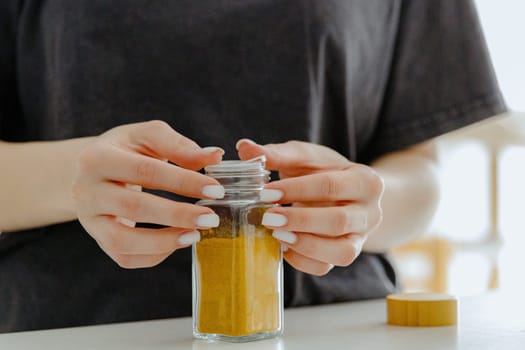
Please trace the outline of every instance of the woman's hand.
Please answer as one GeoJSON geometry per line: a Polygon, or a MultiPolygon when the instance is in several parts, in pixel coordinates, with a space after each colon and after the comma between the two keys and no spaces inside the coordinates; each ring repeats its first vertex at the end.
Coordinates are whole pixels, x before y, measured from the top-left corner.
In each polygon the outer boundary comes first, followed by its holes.
{"type": "Polygon", "coordinates": [[[283,204],[293,203],[291,207],[277,207],[269,209],[264,215],[262,224],[274,230],[272,235],[288,248],[284,254],[285,259],[296,269],[315,275],[323,275],[330,271],[334,265],[345,266],[351,264],[360,253],[368,234],[380,224],[382,217],[380,202],[384,187],[383,181],[370,167],[352,162],[336,152],[326,147],[309,143],[293,141],[281,144],[258,145],[247,139],[243,139],[236,143],[240,158],[246,160],[264,154],[267,158],[267,169],[279,171],[281,181],[270,182],[261,193],[261,200],[283,204]]]}
{"type": "Polygon", "coordinates": [[[166,122],[152,121],[116,127],[101,135],[81,152],[77,165],[77,173],[72,186],[72,193],[79,221],[105,252],[122,267],[130,268],[149,267],[158,264],[177,249],[188,246],[200,239],[197,229],[218,226],[219,217],[209,208],[169,200],[141,191],[142,187],[167,191],[194,198],[221,198],[224,194],[224,190],[217,181],[195,171],[207,165],[220,163],[224,151],[216,147],[201,148],[194,142],[176,132],[166,122]],[[162,229],[135,228],[135,221],[169,226],[162,229]]]}

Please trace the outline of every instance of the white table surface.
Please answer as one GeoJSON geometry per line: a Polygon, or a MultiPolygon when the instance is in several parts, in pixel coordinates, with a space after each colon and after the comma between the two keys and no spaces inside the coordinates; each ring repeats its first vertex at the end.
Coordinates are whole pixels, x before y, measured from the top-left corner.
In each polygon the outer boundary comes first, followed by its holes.
{"type": "Polygon", "coordinates": [[[270,350],[313,349],[401,349],[405,350],[418,349],[430,350],[435,349],[470,349],[525,350],[525,303],[521,295],[507,296],[496,294],[489,294],[481,296],[460,299],[460,324],[456,327],[444,327],[422,328],[387,326],[385,322],[386,318],[386,306],[384,300],[378,300],[285,310],[285,331],[281,338],[241,344],[219,343],[209,343],[192,339],[191,326],[191,318],[185,318],[50,330],[13,333],[0,335],[0,350],[16,350],[109,349],[114,350],[155,349],[239,349],[266,349],[270,350]]]}

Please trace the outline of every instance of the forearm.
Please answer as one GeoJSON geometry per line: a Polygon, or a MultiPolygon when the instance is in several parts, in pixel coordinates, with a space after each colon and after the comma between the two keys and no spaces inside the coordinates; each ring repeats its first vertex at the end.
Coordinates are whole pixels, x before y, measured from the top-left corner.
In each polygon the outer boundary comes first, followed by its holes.
{"type": "Polygon", "coordinates": [[[76,218],[70,193],[70,189],[75,171],[75,160],[82,149],[90,142],[93,138],[81,138],[69,140],[50,142],[9,143],[0,141],[0,161],[2,165],[0,173],[0,232],[15,231],[69,221],[76,218]]]}
{"type": "Polygon", "coordinates": [[[385,182],[385,190],[382,200],[383,220],[380,226],[370,234],[368,239],[364,246],[364,251],[375,252],[383,252],[391,248],[410,241],[416,238],[426,230],[433,216],[438,202],[439,188],[436,171],[436,158],[433,144],[429,143],[411,149],[390,154],[379,159],[372,164],[372,168],[382,176],[385,182]]]}

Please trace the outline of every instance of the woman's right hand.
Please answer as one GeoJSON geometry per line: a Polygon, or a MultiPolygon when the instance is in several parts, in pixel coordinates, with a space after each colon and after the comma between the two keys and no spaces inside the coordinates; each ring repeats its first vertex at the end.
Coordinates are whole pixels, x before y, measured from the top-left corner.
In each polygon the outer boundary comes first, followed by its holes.
{"type": "Polygon", "coordinates": [[[99,136],[81,152],[78,159],[77,172],[72,185],[72,195],[80,223],[106,253],[121,266],[127,268],[151,267],[160,263],[177,249],[189,246],[201,238],[197,229],[218,226],[219,218],[211,209],[187,203],[181,203],[143,192],[142,188],[163,190],[194,198],[222,198],[224,190],[217,181],[196,171],[207,165],[219,163],[225,151],[216,147],[201,148],[194,142],[173,130],[167,123],[158,120],[116,127],[99,136]],[[135,222],[159,224],[169,227],[160,229],[136,228],[135,222]]]}

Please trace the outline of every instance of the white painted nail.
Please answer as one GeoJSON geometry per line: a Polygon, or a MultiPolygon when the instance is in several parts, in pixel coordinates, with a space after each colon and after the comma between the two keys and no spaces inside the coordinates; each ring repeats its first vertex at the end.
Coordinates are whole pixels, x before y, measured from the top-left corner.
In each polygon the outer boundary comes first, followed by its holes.
{"type": "Polygon", "coordinates": [[[225,152],[222,148],[213,146],[208,146],[210,147],[206,147],[202,148],[202,151],[208,153],[212,153],[217,151],[221,151],[223,155],[225,152]]]}
{"type": "Polygon", "coordinates": [[[219,185],[207,185],[202,188],[202,194],[207,197],[212,198],[223,198],[225,194],[225,190],[223,186],[219,185]]]}
{"type": "Polygon", "coordinates": [[[262,225],[276,227],[284,226],[287,222],[287,218],[284,215],[271,213],[264,213],[262,221],[262,225]]]}
{"type": "Polygon", "coordinates": [[[235,146],[237,151],[238,149],[239,151],[240,144],[245,142],[253,145],[254,145],[258,144],[252,140],[247,138],[243,138],[243,139],[238,140],[235,146]]]}
{"type": "Polygon", "coordinates": [[[334,265],[333,264],[329,264],[328,272],[332,270],[334,267],[334,265]]]}
{"type": "Polygon", "coordinates": [[[131,227],[135,227],[136,223],[136,222],[133,221],[122,217],[118,217],[116,218],[117,222],[118,222],[126,226],[131,227]]]}
{"type": "Polygon", "coordinates": [[[220,220],[218,215],[214,214],[204,214],[199,216],[198,215],[196,222],[197,226],[202,227],[215,227],[219,226],[219,224],[220,220]]]}
{"type": "Polygon", "coordinates": [[[352,242],[355,247],[357,254],[359,254],[362,250],[365,240],[363,237],[356,235],[354,235],[349,238],[352,242]]]}
{"type": "Polygon", "coordinates": [[[140,192],[141,190],[142,192],[142,187],[140,185],[130,184],[126,183],[128,184],[125,184],[125,187],[128,189],[140,192]]]}
{"type": "Polygon", "coordinates": [[[197,231],[193,231],[191,232],[185,233],[180,236],[179,235],[178,242],[181,245],[188,245],[193,244],[199,241],[200,241],[200,233],[197,231]]]}
{"type": "Polygon", "coordinates": [[[290,231],[278,230],[274,230],[272,234],[273,237],[279,240],[287,243],[292,244],[296,243],[297,239],[297,235],[294,233],[290,231]]]}
{"type": "Polygon", "coordinates": [[[279,190],[273,189],[262,189],[260,193],[260,200],[266,202],[272,202],[280,200],[283,196],[283,192],[279,190]]]}

